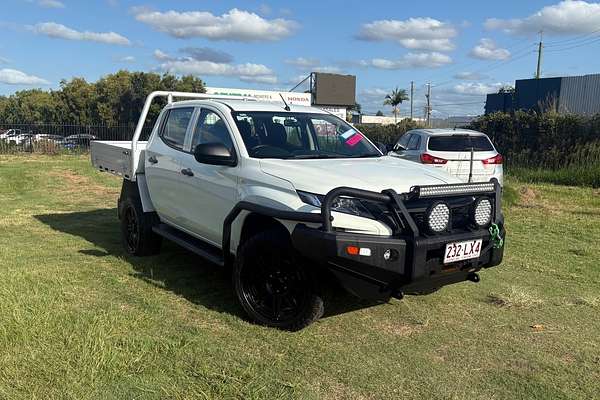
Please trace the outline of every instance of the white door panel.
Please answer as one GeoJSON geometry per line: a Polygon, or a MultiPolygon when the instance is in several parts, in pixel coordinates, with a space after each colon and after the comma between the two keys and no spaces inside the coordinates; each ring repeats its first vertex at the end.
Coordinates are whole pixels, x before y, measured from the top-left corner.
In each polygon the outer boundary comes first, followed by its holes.
{"type": "Polygon", "coordinates": [[[179,188],[180,201],[182,205],[182,214],[184,218],[183,227],[190,231],[220,247],[222,239],[222,232],[224,219],[235,206],[237,195],[237,167],[218,166],[198,163],[191,154],[186,154],[182,159],[182,167],[190,170],[194,176],[180,175],[184,178],[179,188]]]}

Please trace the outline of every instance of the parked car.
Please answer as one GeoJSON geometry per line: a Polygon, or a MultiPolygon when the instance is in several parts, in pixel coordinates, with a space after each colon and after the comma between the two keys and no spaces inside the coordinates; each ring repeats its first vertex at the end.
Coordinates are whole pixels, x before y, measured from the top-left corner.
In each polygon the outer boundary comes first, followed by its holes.
{"type": "Polygon", "coordinates": [[[65,137],[65,147],[70,148],[90,148],[90,142],[97,139],[96,136],[89,134],[76,134],[65,137]]]}
{"type": "Polygon", "coordinates": [[[0,134],[0,140],[7,141],[11,137],[15,137],[21,135],[22,131],[19,129],[9,129],[0,134]]]}
{"type": "Polygon", "coordinates": [[[427,165],[450,174],[458,178],[463,182],[486,182],[496,179],[502,186],[503,182],[503,157],[497,151],[487,135],[477,131],[462,129],[416,129],[407,132],[399,138],[389,155],[427,165]]]}
{"type": "Polygon", "coordinates": [[[384,156],[368,138],[343,120],[321,109],[216,95],[154,91],[147,99],[131,142],[91,141],[91,161],[96,168],[124,177],[118,204],[122,241],[127,252],[136,256],[158,254],[164,237],[218,265],[231,266],[234,291],[239,302],[253,322],[283,329],[298,330],[318,319],[324,312],[323,291],[332,280],[358,297],[381,301],[407,294],[428,294],[448,284],[466,281],[479,282],[478,271],[502,263],[504,226],[500,205],[500,187],[497,181],[466,185],[453,176],[398,158],[384,156]],[[152,101],[159,96],[168,99],[147,142],[138,141],[152,101]],[[197,100],[173,102],[174,97],[192,98],[197,100]]]}
{"type": "Polygon", "coordinates": [[[24,133],[20,130],[14,130],[13,132],[8,134],[3,140],[6,143],[19,147],[25,147],[30,146],[33,140],[33,133],[24,133]]]}

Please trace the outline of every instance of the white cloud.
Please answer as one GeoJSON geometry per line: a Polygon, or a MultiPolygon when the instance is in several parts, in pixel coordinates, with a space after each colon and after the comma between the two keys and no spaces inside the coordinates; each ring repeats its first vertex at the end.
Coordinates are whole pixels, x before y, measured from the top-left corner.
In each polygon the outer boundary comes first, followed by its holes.
{"type": "Polygon", "coordinates": [[[0,83],[12,85],[46,85],[50,83],[46,80],[36,76],[30,75],[20,71],[12,69],[0,69],[0,83]]]}
{"type": "Polygon", "coordinates": [[[524,18],[504,19],[491,18],[486,20],[484,25],[486,29],[495,30],[502,30],[508,33],[515,34],[527,34],[536,33],[542,30],[546,33],[559,35],[582,34],[596,32],[600,24],[600,3],[595,3],[577,0],[566,0],[553,5],[547,6],[529,16],[524,18]]]}
{"type": "Polygon", "coordinates": [[[276,76],[272,75],[268,75],[266,76],[241,76],[238,78],[242,81],[246,82],[259,83],[272,85],[278,83],[278,80],[276,76]]]}
{"type": "Polygon", "coordinates": [[[449,51],[454,50],[455,46],[451,39],[457,35],[457,30],[453,25],[428,17],[410,18],[406,20],[380,20],[369,23],[363,25],[357,37],[362,40],[375,41],[394,41],[398,43],[402,46],[409,49],[419,49],[437,51],[449,51]]]}
{"type": "Polygon", "coordinates": [[[319,72],[326,73],[339,74],[343,72],[343,71],[340,67],[328,65],[329,66],[324,66],[316,67],[311,70],[314,72],[319,72]]]}
{"type": "Polygon", "coordinates": [[[65,4],[60,1],[56,0],[39,0],[38,3],[41,7],[50,8],[65,8],[65,4]]]}
{"type": "Polygon", "coordinates": [[[160,61],[163,61],[172,60],[172,57],[164,52],[158,49],[155,49],[153,53],[154,58],[160,61]]]}
{"type": "Polygon", "coordinates": [[[0,56],[0,64],[9,63],[9,60],[6,58],[0,56]]]}
{"type": "Polygon", "coordinates": [[[320,65],[320,61],[318,59],[301,57],[296,58],[283,60],[287,64],[292,65],[301,69],[310,69],[320,65]]]}
{"type": "Polygon", "coordinates": [[[452,88],[451,92],[458,94],[467,95],[485,95],[489,93],[495,93],[502,87],[508,85],[505,83],[494,83],[490,84],[482,83],[469,82],[467,83],[461,83],[456,85],[452,88]]]}
{"type": "Polygon", "coordinates": [[[455,79],[464,80],[481,80],[486,78],[486,76],[482,74],[475,72],[470,72],[466,71],[464,72],[460,72],[455,74],[454,77],[455,79]]]}
{"type": "Polygon", "coordinates": [[[68,40],[89,41],[118,45],[130,45],[131,43],[127,38],[114,32],[109,32],[101,33],[86,31],[77,31],[60,24],[52,22],[46,22],[44,23],[39,23],[32,27],[33,31],[39,34],[45,35],[52,38],[59,38],[68,40]]]}
{"type": "Polygon", "coordinates": [[[130,62],[135,62],[135,60],[136,60],[134,56],[125,56],[120,59],[121,62],[132,63],[130,62]]]}
{"type": "Polygon", "coordinates": [[[274,71],[264,65],[260,64],[247,63],[241,64],[217,63],[209,61],[201,61],[190,58],[184,58],[174,59],[165,53],[158,50],[155,53],[155,57],[160,56],[164,62],[160,65],[160,69],[166,72],[182,75],[189,75],[204,76],[208,75],[223,76],[234,76],[245,82],[253,82],[271,84],[276,84],[278,81],[274,71]]]}
{"type": "Polygon", "coordinates": [[[399,69],[420,68],[437,68],[451,63],[452,59],[447,55],[436,52],[429,53],[408,53],[401,58],[396,60],[392,60],[380,58],[360,61],[360,65],[370,67],[381,69],[395,70],[399,69]]]}
{"type": "Polygon", "coordinates": [[[496,43],[491,39],[486,38],[482,38],[476,46],[470,51],[469,55],[474,58],[485,60],[505,60],[510,58],[511,54],[509,50],[502,48],[497,47],[496,43]]]}
{"type": "Polygon", "coordinates": [[[230,40],[246,42],[259,41],[276,41],[291,35],[299,27],[297,22],[280,18],[268,20],[254,13],[235,8],[220,16],[216,16],[209,12],[201,11],[178,12],[173,10],[165,12],[153,11],[143,8],[134,8],[133,13],[138,21],[148,24],[157,30],[178,38],[204,37],[210,40],[230,40]]]}

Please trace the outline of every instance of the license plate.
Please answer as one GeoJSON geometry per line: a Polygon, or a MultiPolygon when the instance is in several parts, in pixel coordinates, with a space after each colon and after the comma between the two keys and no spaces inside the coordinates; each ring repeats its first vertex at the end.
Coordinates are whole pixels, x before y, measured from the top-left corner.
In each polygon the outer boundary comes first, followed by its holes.
{"type": "Polygon", "coordinates": [[[450,243],[446,244],[444,259],[444,264],[449,263],[470,259],[477,258],[480,256],[482,244],[482,239],[473,240],[467,241],[450,243]]]}

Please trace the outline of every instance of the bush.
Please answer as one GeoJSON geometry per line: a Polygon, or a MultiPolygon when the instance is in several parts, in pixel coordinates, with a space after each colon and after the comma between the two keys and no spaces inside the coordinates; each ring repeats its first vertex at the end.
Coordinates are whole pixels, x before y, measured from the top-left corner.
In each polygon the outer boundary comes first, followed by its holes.
{"type": "Polygon", "coordinates": [[[422,127],[422,125],[411,119],[403,119],[396,124],[384,125],[370,125],[356,124],[355,126],[372,141],[378,143],[382,143],[388,146],[393,146],[403,134],[410,130],[422,127]]]}
{"type": "Polygon", "coordinates": [[[495,113],[483,116],[471,122],[469,128],[486,133],[494,143],[499,151],[503,154],[508,172],[528,181],[540,181],[564,184],[600,186],[600,114],[592,116],[584,116],[551,112],[543,113],[518,111],[514,113],[495,113]]]}

